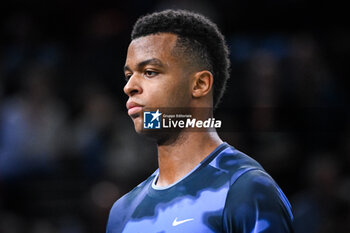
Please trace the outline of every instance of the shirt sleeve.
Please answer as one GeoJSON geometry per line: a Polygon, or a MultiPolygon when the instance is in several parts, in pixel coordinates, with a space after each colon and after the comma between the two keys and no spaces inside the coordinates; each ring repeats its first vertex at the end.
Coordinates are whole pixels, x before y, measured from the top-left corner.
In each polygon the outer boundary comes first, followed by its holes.
{"type": "Polygon", "coordinates": [[[293,218],[289,202],[282,191],[270,176],[263,171],[259,170],[253,170],[245,173],[238,178],[231,186],[227,196],[223,216],[224,232],[237,233],[289,233],[293,232],[292,224],[293,218]]]}

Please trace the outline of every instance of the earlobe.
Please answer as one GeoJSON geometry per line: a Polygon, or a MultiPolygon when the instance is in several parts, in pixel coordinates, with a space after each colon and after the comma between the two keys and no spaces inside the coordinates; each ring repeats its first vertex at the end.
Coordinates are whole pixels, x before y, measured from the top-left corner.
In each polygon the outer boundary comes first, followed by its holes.
{"type": "Polygon", "coordinates": [[[212,87],[213,83],[213,76],[211,72],[206,70],[205,70],[195,73],[192,91],[193,98],[194,97],[199,98],[199,97],[207,95],[210,91],[212,87]]]}

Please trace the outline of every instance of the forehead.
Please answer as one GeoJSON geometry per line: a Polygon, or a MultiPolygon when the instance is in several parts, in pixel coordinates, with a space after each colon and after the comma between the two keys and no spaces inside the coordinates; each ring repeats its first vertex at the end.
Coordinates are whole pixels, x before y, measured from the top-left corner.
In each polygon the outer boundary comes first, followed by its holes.
{"type": "Polygon", "coordinates": [[[130,44],[128,50],[127,59],[126,63],[129,63],[135,60],[140,61],[155,58],[162,60],[166,60],[171,59],[171,52],[175,45],[176,45],[177,35],[169,33],[160,33],[158,34],[150,35],[138,38],[133,40],[130,44]]]}

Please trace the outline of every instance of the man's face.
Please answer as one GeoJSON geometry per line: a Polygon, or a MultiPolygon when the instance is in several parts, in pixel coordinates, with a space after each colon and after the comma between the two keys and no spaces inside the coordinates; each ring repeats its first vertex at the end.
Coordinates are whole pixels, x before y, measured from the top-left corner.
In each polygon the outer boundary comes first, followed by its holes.
{"type": "Polygon", "coordinates": [[[124,88],[124,92],[130,97],[127,103],[128,113],[134,122],[135,130],[140,133],[142,129],[142,110],[146,108],[158,109],[159,108],[182,107],[188,107],[191,99],[191,93],[189,73],[185,67],[183,62],[179,58],[174,56],[172,52],[177,40],[177,36],[169,33],[162,33],[138,38],[132,41],[129,46],[124,71],[128,81],[124,88]]]}

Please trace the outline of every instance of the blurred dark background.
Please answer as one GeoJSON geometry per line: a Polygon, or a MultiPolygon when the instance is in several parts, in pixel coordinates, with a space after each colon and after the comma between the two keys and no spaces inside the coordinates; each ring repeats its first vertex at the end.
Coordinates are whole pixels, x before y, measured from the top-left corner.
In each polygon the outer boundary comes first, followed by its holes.
{"type": "Polygon", "coordinates": [[[0,233],[81,233],[104,232],[109,211],[114,201],[150,175],[157,167],[156,148],[153,143],[137,135],[125,109],[126,97],[122,90],[125,83],[122,72],[132,25],[139,16],[158,10],[170,8],[188,9],[203,13],[217,23],[226,37],[231,53],[231,76],[224,99],[216,113],[216,118],[224,121],[220,134],[224,140],[259,161],[274,178],[287,195],[294,209],[296,233],[350,232],[350,177],[349,84],[350,37],[345,18],[345,8],[335,2],[307,2],[299,0],[275,1],[231,1],[137,0],[91,3],[84,1],[27,1],[15,0],[0,6],[0,233]]]}

